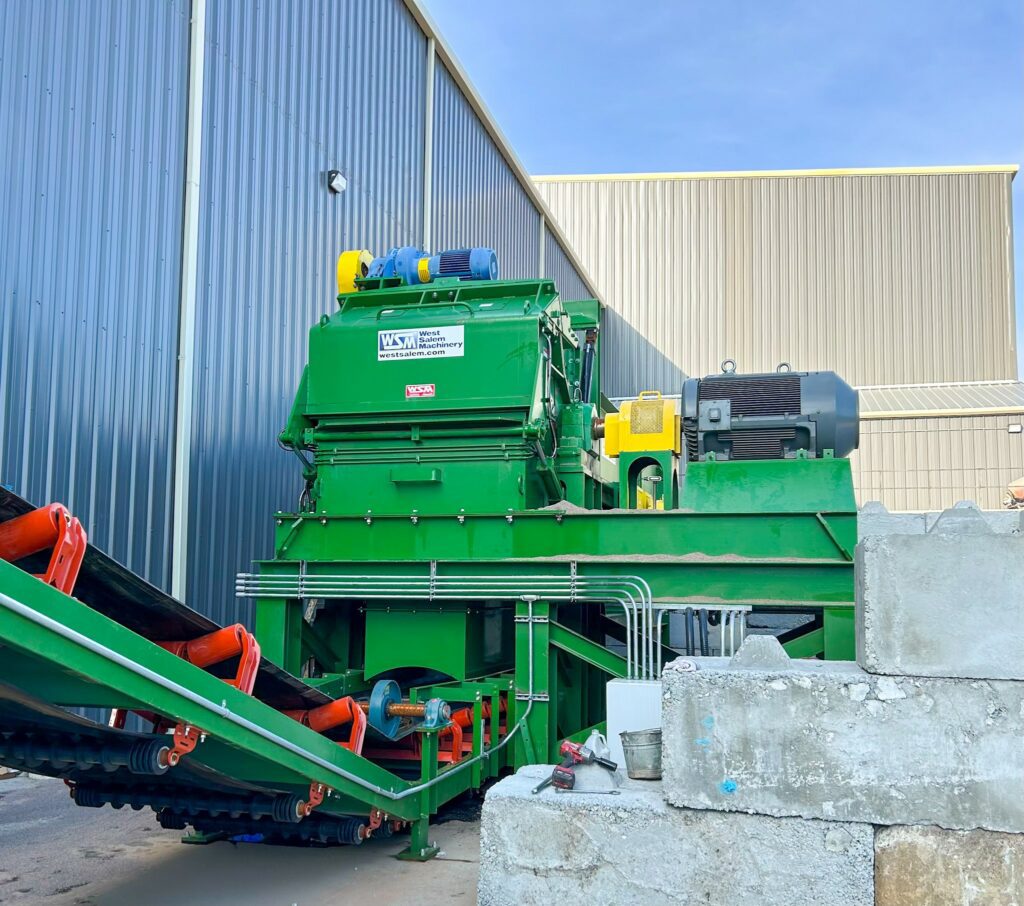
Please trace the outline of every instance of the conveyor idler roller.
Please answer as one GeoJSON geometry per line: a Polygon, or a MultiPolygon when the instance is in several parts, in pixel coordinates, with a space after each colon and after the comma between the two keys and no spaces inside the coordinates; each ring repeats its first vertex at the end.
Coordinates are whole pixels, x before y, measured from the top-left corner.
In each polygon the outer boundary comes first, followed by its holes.
{"type": "Polygon", "coordinates": [[[135,810],[151,806],[154,810],[179,815],[186,819],[203,815],[210,817],[222,817],[234,819],[268,817],[278,823],[298,823],[301,819],[300,808],[302,801],[299,797],[292,795],[250,797],[212,794],[187,796],[136,787],[130,789],[108,788],[77,784],[71,796],[78,805],[97,808],[109,803],[115,810],[127,806],[135,810]]]}
{"type": "MultiPolygon", "coordinates": [[[[320,816],[311,817],[298,824],[279,822],[266,817],[257,819],[202,815],[187,819],[169,809],[158,813],[158,821],[165,829],[182,830],[189,824],[202,834],[261,835],[269,842],[280,842],[297,844],[360,845],[368,835],[365,819],[352,817],[320,816]]],[[[388,836],[391,832],[390,826],[386,823],[372,833],[376,836],[388,836]]]]}
{"type": "Polygon", "coordinates": [[[88,740],[74,741],[65,736],[54,736],[28,733],[0,737],[0,762],[9,765],[16,765],[28,770],[52,769],[56,771],[87,768],[94,765],[109,773],[126,766],[134,774],[160,775],[168,769],[160,754],[168,749],[166,737],[154,737],[104,743],[88,740]]]}

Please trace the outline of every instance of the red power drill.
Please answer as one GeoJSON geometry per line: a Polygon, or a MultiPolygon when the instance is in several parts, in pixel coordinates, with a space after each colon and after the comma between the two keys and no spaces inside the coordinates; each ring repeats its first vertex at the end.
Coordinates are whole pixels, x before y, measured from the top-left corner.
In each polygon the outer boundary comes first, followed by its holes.
{"type": "Polygon", "coordinates": [[[598,756],[589,748],[581,744],[565,740],[560,747],[560,753],[563,757],[561,763],[554,768],[551,775],[532,790],[532,794],[537,794],[549,785],[553,785],[557,788],[570,790],[574,788],[575,782],[575,764],[597,764],[613,772],[617,769],[617,764],[611,760],[598,756]]]}

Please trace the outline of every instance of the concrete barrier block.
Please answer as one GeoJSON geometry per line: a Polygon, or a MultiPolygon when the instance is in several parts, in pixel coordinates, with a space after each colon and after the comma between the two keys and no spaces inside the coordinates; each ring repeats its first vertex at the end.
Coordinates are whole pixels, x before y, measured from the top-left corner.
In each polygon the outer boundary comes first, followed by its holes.
{"type": "Polygon", "coordinates": [[[1022,906],[1024,902],[1024,835],[997,833],[986,831],[953,831],[921,826],[880,828],[877,832],[875,846],[876,906],[1022,906]]]}
{"type": "Polygon", "coordinates": [[[952,507],[942,511],[925,513],[926,531],[950,529],[955,531],[963,529],[969,530],[968,525],[982,521],[994,534],[1017,535],[1022,534],[1022,518],[1024,518],[1024,510],[981,510],[973,501],[960,501],[952,507]]]}
{"type": "Polygon", "coordinates": [[[789,669],[791,661],[785,650],[775,636],[748,636],[741,645],[739,650],[728,661],[730,669],[736,670],[740,669],[755,670],[789,669]]]}
{"type": "Polygon", "coordinates": [[[884,505],[876,501],[863,504],[858,513],[858,538],[897,534],[924,534],[927,530],[927,518],[925,513],[890,513],[884,505]]]}
{"type": "Polygon", "coordinates": [[[949,510],[928,535],[894,535],[864,538],[856,550],[856,627],[857,663],[874,674],[1024,680],[1024,536],[993,533],[979,511],[949,510]]]}
{"type": "MultiPolygon", "coordinates": [[[[984,524],[996,534],[1024,534],[1024,510],[982,510],[970,501],[961,501],[948,510],[924,512],[890,512],[881,502],[871,501],[862,505],[858,512],[858,535],[860,539],[882,535],[924,534],[932,530],[945,513],[953,513],[954,517],[964,510],[973,511],[979,515],[984,524]]],[[[964,521],[972,519],[968,514],[964,521]]]]}
{"type": "Polygon", "coordinates": [[[933,824],[954,829],[984,828],[1024,833],[1024,682],[875,676],[848,662],[791,661],[790,670],[733,670],[724,659],[700,658],[697,672],[681,672],[669,664],[663,675],[663,763],[665,796],[676,806],[883,824],[933,824]]]}
{"type": "Polygon", "coordinates": [[[712,904],[718,906],[816,906],[826,903],[847,906],[870,906],[873,902],[873,829],[867,825],[677,809],[665,804],[660,783],[627,782],[618,795],[561,794],[549,789],[534,797],[530,791],[551,769],[532,765],[496,785],[487,793],[482,813],[479,900],[481,906],[525,906],[556,903],[619,906],[658,904],[712,904]]]}

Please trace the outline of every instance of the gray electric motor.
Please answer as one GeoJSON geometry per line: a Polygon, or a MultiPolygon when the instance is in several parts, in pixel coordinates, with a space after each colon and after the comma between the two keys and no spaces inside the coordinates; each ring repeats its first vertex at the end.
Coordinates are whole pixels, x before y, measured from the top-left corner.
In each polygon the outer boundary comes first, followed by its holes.
{"type": "Polygon", "coordinates": [[[845,457],[859,445],[859,404],[857,392],[833,372],[791,372],[786,365],[774,373],[736,375],[734,363],[726,359],[722,374],[685,380],[682,390],[681,413],[687,456],[690,461],[704,460],[710,452],[718,459],[749,460],[792,458],[802,451],[811,458],[820,457],[829,449],[837,457],[845,457]]]}

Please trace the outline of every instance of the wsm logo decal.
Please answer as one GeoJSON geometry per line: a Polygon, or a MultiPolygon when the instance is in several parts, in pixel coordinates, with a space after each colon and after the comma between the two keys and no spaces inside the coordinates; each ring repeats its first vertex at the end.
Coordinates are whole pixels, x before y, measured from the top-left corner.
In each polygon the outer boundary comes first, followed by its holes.
{"type": "Polygon", "coordinates": [[[464,356],[464,325],[396,330],[378,330],[378,361],[455,357],[464,356]]]}
{"type": "Polygon", "coordinates": [[[413,330],[406,330],[402,331],[379,331],[378,336],[378,352],[414,350],[419,348],[419,331],[413,330]]]}

